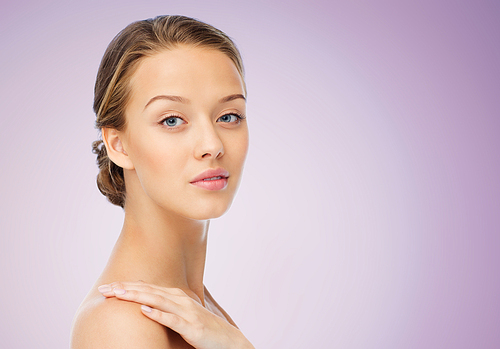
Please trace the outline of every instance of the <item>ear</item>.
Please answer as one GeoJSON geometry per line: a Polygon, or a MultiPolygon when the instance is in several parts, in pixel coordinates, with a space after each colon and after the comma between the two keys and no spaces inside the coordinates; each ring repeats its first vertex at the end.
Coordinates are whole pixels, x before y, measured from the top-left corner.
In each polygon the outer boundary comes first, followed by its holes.
{"type": "Polygon", "coordinates": [[[113,163],[120,167],[124,169],[133,170],[134,166],[123,145],[122,141],[121,141],[119,132],[115,129],[109,128],[101,128],[102,138],[107,151],[108,156],[113,163]]]}

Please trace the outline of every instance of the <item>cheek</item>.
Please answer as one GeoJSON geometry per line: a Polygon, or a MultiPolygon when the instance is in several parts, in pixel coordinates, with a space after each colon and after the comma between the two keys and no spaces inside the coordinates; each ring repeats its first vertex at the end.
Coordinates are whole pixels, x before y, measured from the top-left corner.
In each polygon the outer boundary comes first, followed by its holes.
{"type": "Polygon", "coordinates": [[[240,139],[238,148],[239,152],[239,156],[242,162],[244,162],[246,158],[248,152],[249,144],[249,139],[248,130],[245,131],[243,135],[240,139]]]}
{"type": "Polygon", "coordinates": [[[247,132],[243,132],[238,135],[236,135],[230,139],[228,141],[225,145],[226,150],[225,159],[223,162],[227,166],[230,171],[237,179],[235,183],[237,187],[240,181],[249,146],[249,140],[247,132]]]}
{"type": "Polygon", "coordinates": [[[181,144],[162,139],[156,139],[153,137],[143,137],[135,142],[132,162],[134,163],[136,172],[143,186],[149,183],[156,186],[160,182],[164,182],[168,180],[172,183],[172,178],[179,178],[179,175],[183,173],[187,157],[181,144]]]}
{"type": "Polygon", "coordinates": [[[227,150],[233,152],[235,156],[241,157],[245,157],[248,150],[249,142],[249,133],[246,124],[243,124],[241,128],[236,131],[232,130],[225,135],[226,141],[224,145],[227,150]]]}

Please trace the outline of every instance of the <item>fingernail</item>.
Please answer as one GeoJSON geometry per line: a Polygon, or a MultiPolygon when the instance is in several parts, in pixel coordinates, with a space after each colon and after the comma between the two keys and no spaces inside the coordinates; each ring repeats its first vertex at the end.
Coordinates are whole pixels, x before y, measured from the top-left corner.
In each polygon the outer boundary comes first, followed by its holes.
{"type": "Polygon", "coordinates": [[[99,292],[104,293],[112,292],[110,291],[112,290],[111,287],[109,285],[102,285],[98,287],[99,292]]]}
{"type": "Polygon", "coordinates": [[[150,307],[145,305],[141,305],[141,309],[145,312],[149,313],[152,311],[152,307],[151,309],[150,307]]]}
{"type": "Polygon", "coordinates": [[[115,294],[116,295],[121,295],[125,294],[126,291],[123,289],[114,288],[113,291],[115,294]]]}

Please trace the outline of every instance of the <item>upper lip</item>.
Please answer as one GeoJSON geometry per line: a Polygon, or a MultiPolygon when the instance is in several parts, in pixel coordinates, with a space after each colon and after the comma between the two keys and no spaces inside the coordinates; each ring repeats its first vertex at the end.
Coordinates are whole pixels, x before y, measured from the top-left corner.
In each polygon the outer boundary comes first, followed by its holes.
{"type": "Polygon", "coordinates": [[[222,168],[218,168],[214,169],[209,169],[201,173],[195,177],[191,180],[191,183],[206,179],[206,178],[217,177],[217,176],[224,177],[229,177],[229,172],[222,168]]]}

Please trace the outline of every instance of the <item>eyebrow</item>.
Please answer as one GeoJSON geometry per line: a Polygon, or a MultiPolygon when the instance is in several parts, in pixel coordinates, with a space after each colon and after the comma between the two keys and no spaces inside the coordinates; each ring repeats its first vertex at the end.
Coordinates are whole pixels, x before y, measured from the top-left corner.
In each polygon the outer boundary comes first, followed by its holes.
{"type": "Polygon", "coordinates": [[[147,103],[144,108],[145,109],[152,103],[157,100],[169,100],[186,104],[190,103],[188,102],[190,101],[180,96],[168,95],[159,95],[150,99],[147,103]]]}
{"type": "MultiPolygon", "coordinates": [[[[180,96],[170,95],[159,95],[150,99],[147,103],[144,108],[145,109],[152,103],[157,100],[168,100],[181,103],[188,104],[191,102],[187,99],[180,96]]],[[[246,102],[246,98],[241,94],[234,94],[221,98],[218,103],[224,103],[237,99],[242,99],[246,102]]]]}
{"type": "Polygon", "coordinates": [[[237,99],[244,99],[242,100],[246,101],[246,98],[241,94],[235,94],[231,95],[224,97],[219,100],[219,103],[224,103],[237,99]]]}

